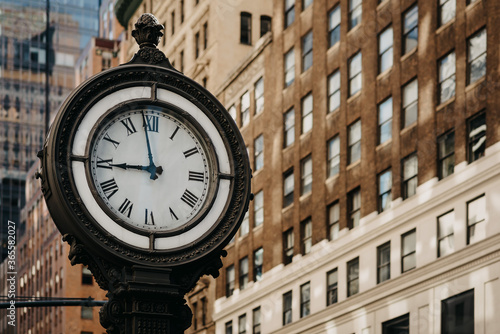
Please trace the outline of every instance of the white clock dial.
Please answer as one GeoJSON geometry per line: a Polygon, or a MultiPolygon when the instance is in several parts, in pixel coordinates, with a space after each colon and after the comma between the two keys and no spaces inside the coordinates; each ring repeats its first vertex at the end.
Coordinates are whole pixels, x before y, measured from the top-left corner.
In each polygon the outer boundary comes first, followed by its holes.
{"type": "Polygon", "coordinates": [[[160,107],[146,105],[136,109],[119,112],[106,117],[95,132],[90,148],[90,178],[101,201],[108,210],[126,225],[147,231],[170,232],[182,230],[195,221],[197,216],[202,214],[211,198],[210,189],[214,176],[213,163],[208,149],[195,126],[181,116],[160,107]]]}

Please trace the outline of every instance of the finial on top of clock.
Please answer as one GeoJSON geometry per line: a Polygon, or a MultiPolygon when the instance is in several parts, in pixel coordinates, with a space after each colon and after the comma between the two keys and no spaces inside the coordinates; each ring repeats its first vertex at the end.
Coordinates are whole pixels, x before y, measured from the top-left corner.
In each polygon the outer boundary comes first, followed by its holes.
{"type": "Polygon", "coordinates": [[[139,18],[135,24],[135,28],[132,32],[132,35],[138,43],[140,48],[147,46],[151,47],[155,47],[159,44],[159,40],[164,34],[160,31],[164,29],[164,25],[160,24],[156,17],[152,14],[148,13],[143,13],[139,18]]]}

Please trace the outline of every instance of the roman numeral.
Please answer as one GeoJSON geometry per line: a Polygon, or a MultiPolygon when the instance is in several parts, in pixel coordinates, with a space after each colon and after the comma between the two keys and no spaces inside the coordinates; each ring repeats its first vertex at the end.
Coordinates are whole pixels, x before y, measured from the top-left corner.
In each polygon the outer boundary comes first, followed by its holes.
{"type": "Polygon", "coordinates": [[[169,207],[170,214],[172,219],[178,220],[178,218],[175,213],[172,209],[172,208],[169,207]]]}
{"type": "Polygon", "coordinates": [[[187,204],[192,208],[194,207],[198,200],[198,197],[197,197],[192,193],[188,190],[185,190],[184,194],[182,195],[181,200],[187,204]]]}
{"type": "Polygon", "coordinates": [[[121,213],[125,215],[125,213],[128,209],[127,217],[130,218],[131,213],[133,206],[133,204],[126,198],[124,202],[121,205],[118,210],[121,213]]]}
{"type": "Polygon", "coordinates": [[[112,169],[112,167],[108,164],[112,163],[112,159],[103,159],[99,157],[97,157],[97,161],[96,164],[97,168],[99,168],[112,169]]]}
{"type": "Polygon", "coordinates": [[[148,225],[155,225],[154,220],[153,211],[149,212],[149,216],[148,213],[148,209],[145,209],[145,224],[148,225]]]}
{"type": "Polygon", "coordinates": [[[179,127],[176,127],[176,128],[170,137],[170,138],[172,141],[178,131],[179,129],[179,127]]]}
{"type": "Polygon", "coordinates": [[[148,115],[146,115],[146,123],[147,131],[158,132],[159,124],[159,120],[158,116],[148,115]]]}
{"type": "Polygon", "coordinates": [[[135,126],[133,125],[132,121],[129,117],[122,120],[121,119],[121,123],[126,127],[127,131],[127,135],[130,135],[136,132],[135,126]]]}
{"type": "Polygon", "coordinates": [[[103,138],[103,139],[108,141],[112,143],[116,149],[120,143],[112,139],[111,138],[107,132],[106,134],[103,138]]]}
{"type": "Polygon", "coordinates": [[[199,152],[198,151],[196,147],[193,148],[188,150],[184,152],[183,152],[185,156],[185,158],[191,157],[190,156],[195,154],[199,152]]]}
{"type": "Polygon", "coordinates": [[[204,173],[202,172],[197,172],[189,171],[189,181],[198,181],[203,182],[204,180],[204,173]]]}
{"type": "Polygon", "coordinates": [[[108,199],[112,197],[118,190],[119,189],[114,179],[114,178],[107,181],[100,183],[101,188],[105,195],[108,199]]]}

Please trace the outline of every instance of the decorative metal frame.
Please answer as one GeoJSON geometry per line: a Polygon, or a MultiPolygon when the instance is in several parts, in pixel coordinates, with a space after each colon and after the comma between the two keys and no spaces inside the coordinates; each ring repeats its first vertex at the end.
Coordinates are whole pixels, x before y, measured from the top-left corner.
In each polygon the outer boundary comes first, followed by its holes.
{"type": "Polygon", "coordinates": [[[203,87],[174,69],[163,53],[156,48],[163,28],[151,14],[143,14],[136,24],[136,29],[132,33],[141,47],[129,63],[100,73],[79,86],[66,100],[55,119],[42,151],[40,151],[42,188],[52,218],[63,235],[63,239],[70,244],[69,258],[73,265],[80,263],[88,265],[100,287],[108,292],[109,302],[101,309],[100,316],[101,323],[109,333],[181,333],[191,325],[191,310],[185,305],[184,294],[191,290],[202,275],[207,274],[217,277],[222,266],[221,257],[226,255],[224,248],[237,231],[246,212],[251,198],[250,187],[251,172],[244,142],[234,121],[218,100],[203,87]],[[72,160],[88,162],[89,156],[79,157],[72,155],[73,142],[76,130],[86,113],[96,101],[113,92],[131,86],[151,87],[153,92],[151,103],[155,105],[156,89],[163,88],[181,95],[197,106],[210,119],[222,138],[230,161],[231,175],[221,174],[217,177],[231,180],[227,204],[209,231],[194,244],[182,248],[165,251],[148,250],[125,244],[100,227],[83,204],[75,187],[72,171],[72,160]]]}

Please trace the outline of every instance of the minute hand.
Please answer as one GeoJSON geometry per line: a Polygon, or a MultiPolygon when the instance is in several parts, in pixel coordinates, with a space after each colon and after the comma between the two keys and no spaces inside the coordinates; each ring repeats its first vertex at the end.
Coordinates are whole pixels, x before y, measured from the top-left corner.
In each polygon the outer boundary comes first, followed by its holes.
{"type": "Polygon", "coordinates": [[[156,167],[153,161],[153,156],[151,150],[148,133],[147,128],[146,116],[144,115],[144,111],[142,111],[143,121],[143,126],[146,138],[147,146],[148,153],[149,165],[147,169],[150,173],[150,179],[155,179],[157,178],[156,171],[156,167]]]}

